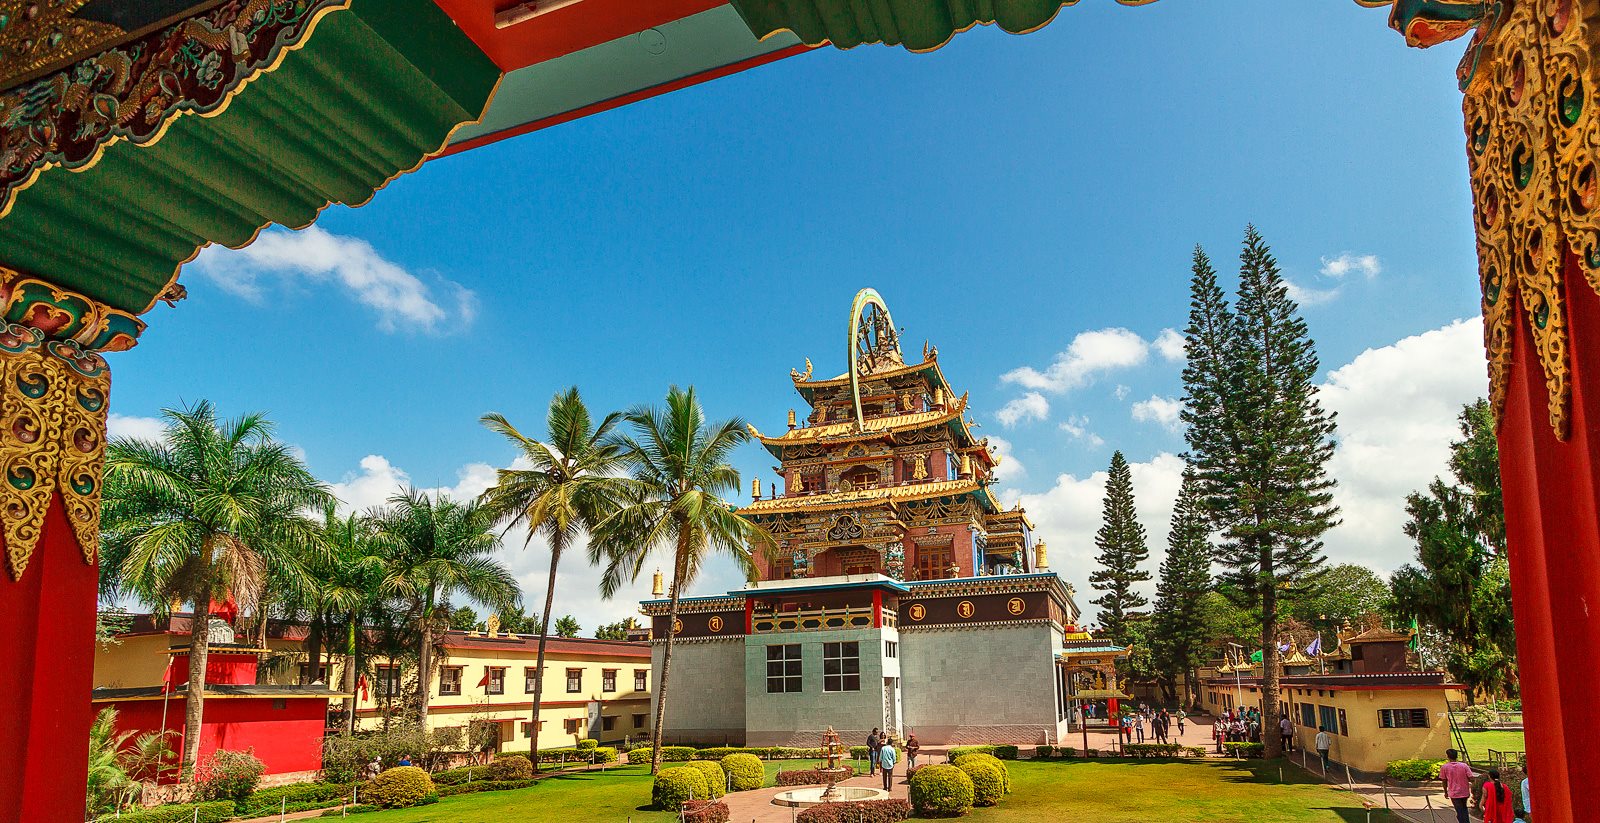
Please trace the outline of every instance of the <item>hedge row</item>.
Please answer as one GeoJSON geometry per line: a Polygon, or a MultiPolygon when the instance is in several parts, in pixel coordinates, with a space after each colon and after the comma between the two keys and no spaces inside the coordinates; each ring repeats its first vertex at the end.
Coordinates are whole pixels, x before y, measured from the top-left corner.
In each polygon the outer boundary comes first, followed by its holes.
{"type": "Polygon", "coordinates": [[[191,823],[197,819],[201,823],[219,823],[235,818],[237,810],[236,803],[232,800],[221,800],[195,804],[171,804],[149,809],[122,813],[119,818],[115,815],[103,816],[99,818],[100,823],[108,823],[113,820],[119,823],[191,823]]]}
{"type": "MultiPolygon", "coordinates": [[[[1123,748],[1126,754],[1138,758],[1161,757],[1165,758],[1190,757],[1206,757],[1208,752],[1202,747],[1190,747],[1177,744],[1143,743],[1145,744],[1126,744],[1123,748]]],[[[1258,746],[1263,744],[1252,744],[1258,746]]]]}
{"type": "Polygon", "coordinates": [[[778,772],[776,778],[776,786],[787,786],[823,785],[833,781],[841,781],[854,776],[854,769],[848,766],[840,766],[848,773],[840,777],[832,775],[824,775],[821,770],[815,769],[784,771],[778,772]]]}
{"type": "MultiPolygon", "coordinates": [[[[724,746],[699,748],[688,746],[662,746],[663,762],[685,762],[693,760],[705,760],[718,761],[730,754],[750,754],[764,760],[801,759],[819,759],[823,757],[821,748],[776,747],[738,747],[724,746]]],[[[645,745],[630,749],[627,753],[629,763],[648,763],[651,757],[651,746],[645,745]]],[[[865,759],[865,746],[852,748],[852,752],[857,748],[863,753],[856,759],[865,759]]]]}
{"type": "Polygon", "coordinates": [[[332,808],[324,811],[321,817],[326,818],[335,818],[357,814],[380,811],[379,807],[368,804],[358,804],[350,806],[337,808],[332,808]]]}
{"type": "Polygon", "coordinates": [[[1230,741],[1222,744],[1225,753],[1237,756],[1251,758],[1264,756],[1264,744],[1257,742],[1246,742],[1230,741]]]}
{"type": "Polygon", "coordinates": [[[460,794],[521,789],[533,786],[537,781],[533,779],[509,780],[479,780],[475,779],[469,783],[462,783],[439,787],[436,792],[441,798],[460,794]]]}
{"type": "Polygon", "coordinates": [[[257,817],[284,810],[305,811],[337,803],[350,797],[354,783],[298,783],[255,791],[245,800],[237,802],[237,814],[241,817],[257,817]]]}
{"type": "Polygon", "coordinates": [[[798,814],[797,823],[898,823],[909,818],[912,812],[912,804],[903,798],[865,801],[839,802],[810,807],[798,814]]]}
{"type": "MultiPolygon", "coordinates": [[[[575,747],[565,747],[539,750],[539,763],[562,762],[580,762],[613,763],[619,760],[619,748],[612,746],[598,746],[586,747],[581,744],[588,741],[580,741],[580,745],[575,747]]],[[[525,750],[500,752],[496,758],[516,756],[527,758],[531,757],[531,751],[525,750]]],[[[478,779],[475,775],[474,780],[478,779]]]]}
{"type": "Polygon", "coordinates": [[[1423,781],[1439,779],[1440,767],[1443,761],[1428,759],[1403,759],[1389,762],[1386,767],[1386,775],[1391,779],[1409,781],[1423,781]]]}
{"type": "Polygon", "coordinates": [[[947,756],[951,761],[964,754],[978,753],[991,755],[1004,760],[1014,760],[1018,758],[1019,748],[1014,745],[973,745],[971,746],[960,746],[949,748],[947,756]]]}

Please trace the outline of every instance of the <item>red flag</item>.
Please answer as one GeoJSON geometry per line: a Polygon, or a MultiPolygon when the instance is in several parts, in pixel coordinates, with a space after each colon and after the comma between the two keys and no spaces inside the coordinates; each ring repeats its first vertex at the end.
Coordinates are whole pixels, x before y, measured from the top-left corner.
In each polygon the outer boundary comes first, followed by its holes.
{"type": "Polygon", "coordinates": [[[238,614],[237,604],[230,591],[220,603],[213,598],[209,603],[208,613],[218,617],[231,625],[235,622],[238,614]]]}
{"type": "Polygon", "coordinates": [[[487,688],[490,679],[489,670],[486,668],[483,676],[477,685],[481,687],[487,688]]]}
{"type": "Polygon", "coordinates": [[[366,676],[363,674],[358,677],[358,688],[360,692],[360,700],[363,702],[369,702],[368,684],[366,676]]]}

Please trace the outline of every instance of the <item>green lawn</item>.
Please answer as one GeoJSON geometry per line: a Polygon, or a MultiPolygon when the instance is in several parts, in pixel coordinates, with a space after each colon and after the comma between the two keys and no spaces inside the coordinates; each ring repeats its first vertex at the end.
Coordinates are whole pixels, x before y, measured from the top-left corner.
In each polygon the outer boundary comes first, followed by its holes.
{"type": "MultiPolygon", "coordinates": [[[[1260,761],[1203,761],[1178,762],[1107,760],[1009,763],[1014,790],[998,808],[976,810],[966,819],[976,823],[1018,823],[1043,820],[1085,820],[1114,823],[1366,823],[1367,817],[1357,796],[1297,778],[1296,769],[1284,767],[1285,784],[1278,784],[1278,765],[1260,761]]],[[[359,815],[361,823],[497,823],[508,820],[559,823],[625,823],[670,823],[676,816],[649,810],[650,781],[645,767],[626,766],[615,769],[549,778],[529,789],[451,797],[429,807],[359,815]]],[[[769,784],[776,770],[810,766],[804,760],[766,763],[769,784]]],[[[1380,809],[1372,812],[1371,823],[1400,823],[1380,809]]]]}
{"type": "Polygon", "coordinates": [[[1469,757],[1474,760],[1486,760],[1488,748],[1500,751],[1525,751],[1524,733],[1520,731],[1487,730],[1483,731],[1466,731],[1461,733],[1468,750],[1469,757]]]}

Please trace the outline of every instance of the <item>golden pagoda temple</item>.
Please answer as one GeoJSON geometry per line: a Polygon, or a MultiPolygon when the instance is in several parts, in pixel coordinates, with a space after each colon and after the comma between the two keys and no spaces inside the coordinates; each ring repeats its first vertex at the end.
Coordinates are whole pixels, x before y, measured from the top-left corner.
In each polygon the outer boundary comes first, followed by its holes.
{"type": "Polygon", "coordinates": [[[781,463],[782,488],[763,500],[759,479],[752,484],[752,502],[739,512],[766,527],[778,541],[778,558],[761,564],[764,580],[879,573],[896,580],[930,580],[1028,572],[1043,564],[1043,543],[1034,544],[1032,524],[1020,507],[1004,511],[989,490],[999,459],[985,438],[975,438],[966,415],[969,397],[956,394],[939,368],[937,348],[924,344],[921,361],[907,364],[889,310],[877,291],[865,288],[856,295],[850,313],[848,371],[834,378],[815,379],[809,358],[804,372],[791,371],[792,384],[811,409],[801,421],[791,409],[786,433],[770,437],[751,427],[751,432],[781,463]]]}

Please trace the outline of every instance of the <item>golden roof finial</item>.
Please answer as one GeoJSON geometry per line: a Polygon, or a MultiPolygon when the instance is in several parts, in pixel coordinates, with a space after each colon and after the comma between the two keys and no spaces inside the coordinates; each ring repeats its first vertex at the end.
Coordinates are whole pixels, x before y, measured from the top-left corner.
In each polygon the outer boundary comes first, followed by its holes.
{"type": "Polygon", "coordinates": [[[973,471],[971,458],[969,453],[963,452],[961,456],[959,467],[959,477],[964,478],[972,477],[973,471]]]}
{"type": "Polygon", "coordinates": [[[664,582],[662,572],[658,569],[654,572],[652,590],[652,595],[657,598],[664,596],[664,582]]]}
{"type": "Polygon", "coordinates": [[[1048,561],[1046,543],[1044,540],[1040,540],[1035,546],[1035,566],[1036,570],[1048,569],[1048,561]]]}
{"type": "Polygon", "coordinates": [[[752,478],[751,485],[751,492],[752,500],[761,500],[760,489],[760,483],[759,478],[752,478]]]}
{"type": "Polygon", "coordinates": [[[943,407],[945,404],[945,398],[943,388],[942,386],[936,386],[934,390],[932,403],[936,407],[943,407]]]}
{"type": "Polygon", "coordinates": [[[788,428],[793,429],[796,427],[797,419],[795,410],[792,408],[788,410],[787,422],[788,428]]]}

